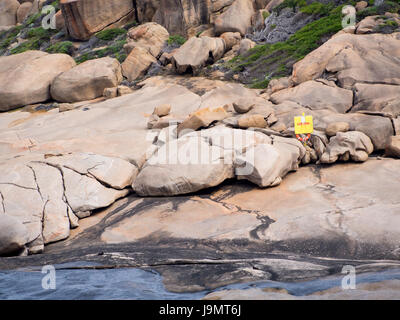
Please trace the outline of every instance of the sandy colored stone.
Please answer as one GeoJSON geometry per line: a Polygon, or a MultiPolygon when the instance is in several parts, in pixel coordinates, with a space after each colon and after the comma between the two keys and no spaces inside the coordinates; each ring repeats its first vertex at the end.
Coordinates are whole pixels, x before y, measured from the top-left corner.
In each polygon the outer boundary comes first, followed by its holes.
{"type": "Polygon", "coordinates": [[[250,101],[245,98],[242,98],[237,101],[233,102],[233,107],[236,112],[241,114],[246,113],[251,110],[254,106],[255,104],[251,101],[250,101]]]}
{"type": "Polygon", "coordinates": [[[355,89],[355,104],[351,111],[354,112],[360,112],[381,115],[393,118],[400,116],[400,85],[372,84],[357,83],[354,87],[355,89]]]}
{"type": "Polygon", "coordinates": [[[238,50],[239,55],[243,55],[249,51],[251,49],[255,47],[256,43],[252,41],[249,39],[244,39],[240,41],[239,52],[238,50]]]}
{"type": "Polygon", "coordinates": [[[184,137],[170,142],[163,146],[147,161],[134,182],[132,188],[139,196],[165,196],[191,193],[199,190],[218,185],[227,179],[233,177],[233,168],[232,161],[224,161],[224,150],[218,147],[211,146],[202,139],[198,137],[184,137]]]}
{"type": "Polygon", "coordinates": [[[17,21],[17,13],[19,6],[20,8],[20,3],[16,0],[2,0],[0,3],[0,26],[12,26],[16,25],[17,21]]]}
{"type": "Polygon", "coordinates": [[[146,72],[152,64],[158,61],[151,55],[147,49],[140,47],[134,47],[128,56],[122,64],[122,73],[130,82],[135,80],[140,77],[144,76],[146,72]]]}
{"type": "Polygon", "coordinates": [[[54,99],[61,102],[76,102],[94,99],[103,95],[104,89],[117,86],[122,80],[121,67],[117,59],[107,57],[97,59],[89,60],[75,67],[70,70],[59,75],[53,82],[51,86],[51,94],[54,99]]]}
{"type": "Polygon", "coordinates": [[[121,85],[117,87],[117,92],[118,96],[120,96],[133,93],[133,91],[130,87],[122,85],[121,85]]]}
{"type": "Polygon", "coordinates": [[[8,215],[4,214],[0,214],[0,255],[10,254],[22,249],[28,241],[27,230],[22,221],[14,217],[8,215]]]}
{"type": "Polygon", "coordinates": [[[75,61],[69,55],[63,54],[49,54],[38,51],[28,51],[23,53],[10,56],[0,57],[0,111],[5,111],[26,105],[45,101],[50,99],[50,86],[55,78],[62,73],[69,70],[75,66],[75,61]]]}
{"type": "Polygon", "coordinates": [[[246,150],[244,154],[236,158],[235,161],[236,172],[238,173],[238,167],[242,172],[236,177],[240,180],[243,179],[251,181],[261,187],[267,187],[279,185],[281,182],[283,177],[290,171],[297,170],[299,162],[304,154],[304,150],[302,148],[286,140],[294,140],[296,139],[287,139],[282,141],[278,141],[272,145],[266,144],[260,144],[246,150]],[[248,168],[248,172],[244,173],[246,170],[243,168],[248,168]]]}
{"type": "Polygon", "coordinates": [[[190,130],[196,130],[200,128],[209,126],[212,122],[219,121],[225,119],[228,115],[224,107],[219,107],[213,109],[207,108],[203,108],[198,110],[192,114],[186,119],[178,125],[178,133],[190,130]]]}
{"type": "Polygon", "coordinates": [[[217,61],[222,57],[225,52],[225,43],[223,39],[219,38],[201,37],[202,38],[192,37],[182,45],[179,49],[175,51],[172,57],[172,63],[177,73],[183,73],[191,71],[193,74],[197,74],[209,61],[211,57],[213,62],[217,61]]]}
{"type": "Polygon", "coordinates": [[[225,47],[226,51],[230,50],[234,46],[240,43],[241,39],[241,34],[238,32],[226,32],[222,34],[219,37],[223,39],[225,43],[225,47]]]}
{"type": "Polygon", "coordinates": [[[30,2],[23,2],[19,7],[17,11],[17,22],[21,24],[28,15],[32,7],[32,3],[30,2]]]}
{"type": "Polygon", "coordinates": [[[366,8],[367,6],[368,8],[368,2],[364,1],[361,1],[357,2],[355,7],[357,11],[359,11],[366,8]]]}
{"type": "Polygon", "coordinates": [[[109,88],[105,88],[103,92],[103,96],[107,99],[109,99],[114,98],[118,96],[118,88],[116,87],[113,87],[109,88]]]}
{"type": "Polygon", "coordinates": [[[361,132],[355,131],[351,131],[347,132],[337,132],[335,136],[330,139],[329,143],[326,147],[326,152],[321,156],[320,163],[333,163],[338,160],[348,161],[350,158],[354,161],[359,162],[363,162],[367,160],[369,155],[374,149],[373,145],[370,139],[366,135],[361,132]]]}
{"type": "Polygon", "coordinates": [[[241,211],[233,212],[216,202],[206,199],[202,199],[198,197],[193,197],[174,208],[173,203],[169,202],[154,207],[130,218],[126,218],[116,225],[110,228],[105,229],[101,237],[104,242],[111,243],[122,243],[132,241],[136,241],[149,236],[158,237],[162,237],[166,235],[173,238],[198,239],[211,239],[220,240],[224,239],[247,238],[250,231],[259,224],[255,214],[249,214],[241,211]]]}
{"type": "Polygon", "coordinates": [[[400,135],[396,135],[398,136],[392,136],[390,140],[390,142],[385,151],[386,155],[394,157],[400,158],[400,135]]]}
{"type": "Polygon", "coordinates": [[[332,110],[340,113],[344,113],[352,107],[353,101],[353,95],[352,91],[340,88],[341,87],[331,87],[316,81],[308,81],[296,86],[278,91],[271,95],[271,101],[276,104],[279,104],[285,101],[292,101],[315,110],[316,109],[332,109],[332,110]]]}
{"type": "Polygon", "coordinates": [[[171,106],[167,104],[163,104],[163,105],[158,106],[154,109],[153,114],[154,114],[160,117],[166,116],[170,113],[171,109],[171,106]]]}
{"type": "Polygon", "coordinates": [[[131,28],[128,32],[127,37],[127,43],[124,48],[128,54],[136,47],[140,47],[147,50],[153,57],[157,58],[160,54],[163,47],[169,37],[168,31],[162,26],[158,24],[153,22],[149,22],[136,27],[131,28]]]}
{"type": "Polygon", "coordinates": [[[264,128],[268,126],[268,124],[263,115],[258,114],[255,114],[251,115],[247,115],[243,116],[238,119],[238,126],[241,128],[248,128],[252,127],[259,128],[264,128]]]}
{"type": "Polygon", "coordinates": [[[327,126],[325,131],[326,135],[330,137],[335,135],[339,132],[346,132],[348,131],[350,127],[349,123],[345,122],[333,122],[335,123],[331,123],[327,126]]]}
{"type": "Polygon", "coordinates": [[[292,79],[295,84],[299,84],[306,81],[319,78],[325,70],[329,72],[336,73],[340,86],[350,88],[357,82],[369,83],[392,84],[400,84],[399,71],[400,66],[395,59],[400,49],[400,45],[398,39],[398,33],[391,34],[374,34],[362,35],[342,34],[332,38],[317,49],[308,54],[305,58],[296,63],[293,67],[292,79]]]}
{"type": "Polygon", "coordinates": [[[251,25],[251,19],[254,12],[253,6],[251,0],[235,0],[231,6],[214,21],[215,30],[216,34],[221,34],[225,32],[239,32],[243,36],[245,35],[248,29],[251,25]]]}
{"type": "Polygon", "coordinates": [[[93,34],[106,28],[106,27],[122,25],[130,20],[134,15],[134,3],[130,0],[119,0],[117,6],[114,1],[104,0],[90,1],[92,0],[82,0],[78,1],[72,0],[62,0],[60,4],[63,16],[65,20],[65,24],[69,34],[75,39],[82,40],[88,40],[93,34]]]}

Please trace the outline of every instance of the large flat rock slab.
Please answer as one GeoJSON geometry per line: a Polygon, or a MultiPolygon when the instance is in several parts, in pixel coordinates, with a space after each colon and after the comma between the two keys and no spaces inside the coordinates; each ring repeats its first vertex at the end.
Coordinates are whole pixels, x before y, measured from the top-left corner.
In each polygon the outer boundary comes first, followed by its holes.
{"type": "Polygon", "coordinates": [[[148,86],[131,94],[98,103],[83,104],[77,109],[60,113],[55,109],[48,112],[30,113],[22,110],[11,113],[3,113],[0,117],[0,148],[10,154],[22,153],[32,151],[43,153],[91,152],[103,155],[116,156],[137,164],[143,163],[143,157],[155,138],[147,130],[148,119],[155,107],[164,104],[168,104],[172,106],[171,112],[174,116],[183,118],[198,108],[201,103],[201,98],[184,87],[177,85],[164,85],[162,86],[148,86]]]}
{"type": "MultiPolygon", "coordinates": [[[[126,199],[120,204],[116,203],[111,211],[107,211],[96,224],[82,231],[76,230],[79,239],[89,238],[100,244],[117,244],[121,246],[131,243],[166,243],[177,240],[185,241],[189,239],[200,241],[234,240],[262,244],[264,254],[273,250],[295,252],[301,254],[348,259],[398,259],[399,253],[400,197],[397,190],[400,180],[400,160],[371,158],[367,162],[360,164],[353,163],[328,166],[310,165],[288,175],[279,186],[262,190],[249,183],[230,182],[201,194],[176,197],[146,198],[135,197],[126,199]]],[[[90,217],[84,221],[100,218],[90,217]]]]}

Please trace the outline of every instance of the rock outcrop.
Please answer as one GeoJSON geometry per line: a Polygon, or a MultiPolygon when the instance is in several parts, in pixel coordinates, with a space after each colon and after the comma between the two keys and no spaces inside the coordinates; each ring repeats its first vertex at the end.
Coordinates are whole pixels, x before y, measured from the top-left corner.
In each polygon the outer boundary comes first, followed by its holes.
{"type": "Polygon", "coordinates": [[[215,30],[216,34],[219,35],[225,32],[239,32],[243,37],[251,26],[251,19],[254,13],[253,4],[251,0],[235,0],[229,8],[214,20],[215,30]]]}
{"type": "Polygon", "coordinates": [[[193,136],[189,138],[185,137],[169,142],[160,148],[154,156],[150,158],[141,170],[133,186],[134,191],[142,196],[157,196],[187,194],[218,185],[227,179],[233,177],[233,166],[232,161],[224,161],[223,149],[210,145],[200,137],[193,136]]]}
{"type": "Polygon", "coordinates": [[[309,108],[313,110],[324,109],[332,109],[332,110],[340,113],[344,113],[352,107],[353,103],[353,94],[351,90],[347,90],[336,86],[329,86],[317,81],[307,81],[297,86],[281,90],[271,95],[271,101],[276,104],[279,104],[285,101],[292,101],[309,108]]]}
{"type": "Polygon", "coordinates": [[[205,66],[216,61],[222,57],[225,52],[225,43],[223,39],[219,38],[201,37],[202,38],[192,37],[172,55],[172,62],[176,71],[179,73],[191,72],[196,75],[205,66]]]}
{"type": "Polygon", "coordinates": [[[399,33],[387,34],[389,35],[381,34],[355,35],[349,34],[343,34],[335,36],[294,65],[292,79],[296,85],[306,81],[319,78],[325,71],[336,74],[338,82],[341,87],[350,89],[357,83],[375,83],[393,85],[400,85],[400,66],[396,60],[400,49],[399,33]],[[385,52],[384,56],[381,52],[385,52]]]}
{"type": "Polygon", "coordinates": [[[134,5],[132,0],[120,0],[116,1],[112,0],[61,0],[60,2],[62,13],[64,17],[66,28],[71,37],[80,40],[88,40],[93,34],[106,28],[121,25],[134,17],[134,5]]]}
{"type": "Polygon", "coordinates": [[[140,47],[134,47],[128,56],[122,64],[122,73],[130,82],[135,80],[140,77],[144,76],[152,64],[157,62],[157,60],[147,49],[140,47]]]}
{"type": "Polygon", "coordinates": [[[18,220],[18,219],[4,213],[4,205],[0,210],[3,211],[0,217],[0,255],[4,255],[11,254],[15,253],[23,249],[28,240],[27,230],[22,221],[18,220]]]}
{"type": "Polygon", "coordinates": [[[19,6],[20,8],[20,3],[16,0],[2,0],[0,3],[0,27],[3,26],[12,26],[16,25],[17,21],[17,13],[19,6]]]}
{"type": "Polygon", "coordinates": [[[140,47],[147,50],[155,59],[160,55],[160,53],[169,37],[169,32],[165,28],[160,25],[156,23],[145,23],[145,24],[135,27],[129,30],[127,36],[127,43],[124,48],[128,54],[136,47],[140,47]]]}
{"type": "Polygon", "coordinates": [[[39,51],[28,51],[17,55],[0,57],[0,111],[6,111],[30,104],[46,101],[50,98],[50,85],[57,76],[64,72],[69,70],[75,66],[75,61],[69,55],[63,54],[49,54],[39,51]]]}
{"type": "Polygon", "coordinates": [[[347,161],[350,159],[356,162],[363,162],[368,159],[368,155],[372,153],[374,149],[371,141],[366,135],[361,132],[355,131],[351,131],[349,132],[338,132],[335,136],[331,138],[329,143],[326,147],[326,151],[322,155],[320,159],[321,163],[334,163],[339,159],[343,161],[347,161]]]}
{"type": "Polygon", "coordinates": [[[51,95],[54,100],[61,102],[75,102],[95,99],[102,96],[105,88],[115,87],[121,83],[122,79],[122,72],[120,64],[116,59],[105,57],[104,58],[96,59],[87,61],[61,74],[55,78],[51,85],[51,95]]]}
{"type": "Polygon", "coordinates": [[[16,219],[21,225],[17,224],[2,235],[0,242],[2,246],[1,253],[6,253],[10,250],[16,250],[27,246],[31,254],[42,251],[45,244],[68,238],[70,228],[78,226],[78,218],[89,216],[92,210],[109,206],[117,199],[126,195],[130,192],[124,188],[130,185],[137,174],[137,168],[124,160],[92,154],[79,153],[53,156],[49,155],[45,156],[38,155],[18,158],[15,162],[1,161],[0,166],[1,177],[0,182],[1,210],[9,219],[16,219]]]}

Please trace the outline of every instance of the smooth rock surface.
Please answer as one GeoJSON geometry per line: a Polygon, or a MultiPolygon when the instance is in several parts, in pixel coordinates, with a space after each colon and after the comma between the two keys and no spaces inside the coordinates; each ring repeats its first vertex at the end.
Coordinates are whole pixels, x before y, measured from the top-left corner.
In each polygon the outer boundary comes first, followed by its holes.
{"type": "Polygon", "coordinates": [[[28,241],[27,230],[23,223],[18,219],[3,213],[0,216],[0,255],[10,254],[22,249],[27,242],[28,241]]]}
{"type": "Polygon", "coordinates": [[[6,56],[0,57],[0,111],[5,111],[26,105],[45,101],[50,99],[50,85],[57,76],[64,72],[69,70],[75,66],[75,61],[69,55],[63,54],[49,54],[39,51],[28,51],[23,53],[10,56],[6,56]]]}
{"type": "Polygon", "coordinates": [[[75,102],[95,99],[102,96],[105,88],[116,87],[122,80],[122,76],[121,67],[117,59],[105,57],[104,58],[89,60],[77,66],[66,72],[64,72],[54,79],[51,86],[51,95],[56,101],[65,102],[75,102]]]}
{"type": "Polygon", "coordinates": [[[175,69],[179,73],[191,72],[196,75],[200,70],[200,69],[208,64],[210,59],[214,62],[220,59],[223,55],[225,51],[225,43],[223,39],[219,38],[201,37],[202,38],[192,37],[187,41],[177,50],[176,50],[172,56],[172,63],[175,69]]]}
{"type": "Polygon", "coordinates": [[[330,109],[340,113],[344,113],[352,107],[353,99],[353,94],[350,90],[346,90],[339,87],[334,87],[328,86],[316,81],[308,81],[294,87],[278,91],[271,95],[271,101],[276,104],[286,101],[292,101],[314,110],[323,109],[330,109]]]}
{"type": "Polygon", "coordinates": [[[321,163],[334,163],[339,159],[347,162],[350,158],[354,161],[359,162],[363,162],[367,160],[369,155],[374,149],[373,145],[370,139],[364,133],[356,131],[351,131],[347,132],[338,132],[335,136],[330,139],[329,143],[326,147],[326,151],[321,157],[321,163]]]}

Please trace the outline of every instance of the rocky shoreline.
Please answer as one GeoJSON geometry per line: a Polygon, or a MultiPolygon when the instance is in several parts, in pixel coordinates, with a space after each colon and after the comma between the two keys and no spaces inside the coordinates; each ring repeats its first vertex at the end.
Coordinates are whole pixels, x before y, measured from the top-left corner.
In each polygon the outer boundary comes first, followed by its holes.
{"type": "MultiPolygon", "coordinates": [[[[110,7],[110,0],[97,9],[86,2],[61,1],[59,17],[63,17],[60,34],[43,34],[39,26],[25,31],[40,20],[31,12],[0,33],[0,52],[7,54],[0,57],[0,245],[0,269],[9,270],[42,265],[85,261],[98,263],[96,268],[136,267],[160,272],[167,290],[174,292],[211,290],[231,284],[267,280],[291,282],[339,275],[344,265],[353,265],[359,274],[400,268],[400,209],[400,37],[398,8],[357,4],[357,13],[363,18],[353,27],[327,32],[328,37],[315,47],[310,46],[279,70],[286,74],[278,77],[265,73],[275,49],[294,50],[291,46],[317,22],[339,18],[343,8],[337,4],[298,4],[290,15],[287,2],[236,0],[232,1],[213,1],[212,10],[204,12],[205,2],[186,1],[204,13],[199,16],[186,15],[188,7],[182,6],[185,28],[167,19],[169,10],[165,0],[155,7],[151,1],[125,1],[122,8],[110,7]],[[55,46],[62,37],[69,37],[75,41],[74,53],[55,53],[42,47],[17,51],[35,39],[50,39],[55,46]],[[294,116],[313,116],[313,130],[308,142],[300,142],[294,131],[294,116]],[[248,87],[238,81],[251,75],[264,58],[264,88],[248,87]],[[111,57],[104,53],[112,47],[102,48],[103,56],[83,61],[88,48],[109,41],[119,42],[111,57]],[[280,31],[286,19],[300,19],[287,34],[280,31]],[[94,15],[85,15],[88,11],[109,13],[100,23],[94,15]],[[132,26],[127,23],[133,14],[141,24],[132,26]],[[269,35],[257,45],[253,40],[265,33],[269,35]],[[273,21],[281,21],[277,29],[270,27],[273,21]],[[116,28],[103,28],[106,20],[116,28]],[[19,36],[11,37],[15,28],[19,36]]],[[[40,0],[27,5],[8,0],[0,6],[0,28],[13,8],[44,5],[40,0]]],[[[227,292],[225,297],[241,297],[242,293],[227,292]]],[[[265,297],[264,292],[256,291],[248,296],[265,297]]]]}

